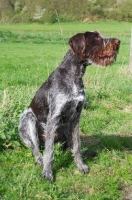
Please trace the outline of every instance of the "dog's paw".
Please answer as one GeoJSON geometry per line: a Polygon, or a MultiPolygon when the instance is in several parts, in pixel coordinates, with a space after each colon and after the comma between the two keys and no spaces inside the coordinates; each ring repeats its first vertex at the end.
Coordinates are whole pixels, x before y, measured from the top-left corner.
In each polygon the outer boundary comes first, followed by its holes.
{"type": "Polygon", "coordinates": [[[79,167],[79,169],[80,171],[85,174],[89,172],[89,167],[87,165],[83,164],[79,167]]]}
{"type": "Polygon", "coordinates": [[[53,180],[52,170],[43,170],[42,174],[42,178],[43,177],[50,181],[54,181],[53,180]]]}

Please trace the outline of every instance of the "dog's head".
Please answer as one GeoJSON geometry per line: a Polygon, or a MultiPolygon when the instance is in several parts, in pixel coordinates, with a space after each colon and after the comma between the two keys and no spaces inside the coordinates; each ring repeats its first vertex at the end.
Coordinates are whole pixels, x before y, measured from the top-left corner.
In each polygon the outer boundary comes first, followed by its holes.
{"type": "Polygon", "coordinates": [[[116,59],[117,55],[120,45],[120,40],[119,40],[115,38],[103,38],[96,30],[95,32],[91,32],[79,33],[74,36],[69,40],[69,44],[74,54],[79,56],[81,60],[86,59],[86,58],[91,60],[94,63],[98,65],[104,66],[111,65],[116,59]]]}

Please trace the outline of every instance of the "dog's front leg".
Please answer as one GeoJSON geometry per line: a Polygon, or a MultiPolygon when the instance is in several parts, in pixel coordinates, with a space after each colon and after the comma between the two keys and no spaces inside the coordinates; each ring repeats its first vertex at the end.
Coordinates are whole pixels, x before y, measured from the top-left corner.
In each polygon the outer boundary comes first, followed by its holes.
{"type": "Polygon", "coordinates": [[[43,169],[42,176],[46,178],[47,179],[52,181],[53,180],[52,169],[53,152],[54,148],[54,135],[56,134],[54,134],[57,128],[57,120],[52,118],[50,119],[48,119],[47,122],[45,130],[45,136],[46,134],[45,143],[45,150],[43,160],[43,169]]]}
{"type": "Polygon", "coordinates": [[[81,144],[79,132],[79,118],[78,120],[74,120],[72,123],[72,151],[75,161],[76,164],[80,171],[84,173],[88,173],[89,170],[87,165],[85,164],[84,163],[82,159],[81,152],[81,144]]]}

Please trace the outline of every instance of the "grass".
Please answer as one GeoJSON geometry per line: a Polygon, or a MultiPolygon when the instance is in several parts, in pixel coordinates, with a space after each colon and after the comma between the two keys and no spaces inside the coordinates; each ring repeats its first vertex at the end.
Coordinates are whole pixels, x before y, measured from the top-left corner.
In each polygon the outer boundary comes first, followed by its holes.
{"type": "Polygon", "coordinates": [[[129,70],[130,28],[130,23],[104,22],[99,23],[81,24],[62,24],[63,36],[59,34],[60,29],[59,25],[0,25],[0,39],[1,43],[0,60],[0,102],[1,100],[0,137],[1,150],[0,157],[0,199],[5,200],[16,199],[29,200],[44,199],[48,200],[52,199],[85,200],[114,200],[131,199],[132,191],[132,101],[132,75],[129,70]],[[91,169],[89,174],[85,175],[80,173],[75,165],[70,152],[62,152],[58,143],[55,147],[53,166],[54,180],[52,184],[41,177],[41,168],[35,164],[30,150],[25,148],[21,143],[18,136],[18,125],[19,117],[22,112],[29,104],[36,90],[48,76],[59,64],[68,49],[67,40],[74,32],[89,30],[95,30],[95,28],[99,29],[103,34],[112,35],[112,34],[121,39],[121,48],[116,62],[113,66],[105,68],[99,68],[95,66],[89,66],[84,77],[85,89],[87,100],[81,116],[80,128],[82,144],[82,148],[95,150],[98,155],[94,158],[84,158],[85,163],[87,163],[91,169]]]}
{"type": "Polygon", "coordinates": [[[0,30],[20,31],[29,32],[39,32],[43,31],[48,32],[60,32],[61,29],[62,31],[63,32],[67,32],[68,34],[71,32],[79,32],[91,30],[99,30],[104,32],[113,33],[115,32],[120,34],[121,33],[130,33],[131,25],[131,23],[125,22],[119,22],[121,23],[114,21],[109,21],[105,22],[99,22],[77,23],[61,23],[61,25],[56,23],[54,24],[25,24],[18,24],[20,25],[12,24],[0,24],[0,30]]]}

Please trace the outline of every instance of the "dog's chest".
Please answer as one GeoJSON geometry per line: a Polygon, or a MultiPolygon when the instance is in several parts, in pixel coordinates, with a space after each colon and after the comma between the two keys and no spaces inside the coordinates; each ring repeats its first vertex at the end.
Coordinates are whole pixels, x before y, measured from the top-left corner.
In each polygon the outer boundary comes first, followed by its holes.
{"type": "Polygon", "coordinates": [[[63,108],[61,115],[61,120],[60,120],[62,124],[68,123],[78,116],[79,116],[82,110],[83,104],[84,106],[85,99],[85,95],[84,90],[80,91],[76,90],[76,88],[73,89],[75,89],[74,91],[65,104],[65,106],[63,108]]]}
{"type": "Polygon", "coordinates": [[[73,96],[72,97],[73,101],[80,102],[84,102],[86,97],[85,96],[84,90],[83,87],[79,88],[78,87],[76,84],[73,84],[73,94],[72,92],[73,96]]]}

